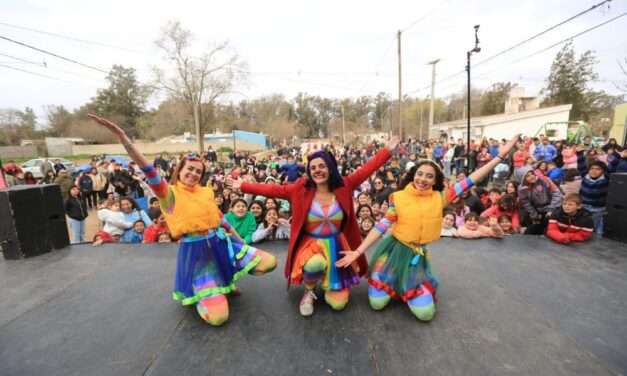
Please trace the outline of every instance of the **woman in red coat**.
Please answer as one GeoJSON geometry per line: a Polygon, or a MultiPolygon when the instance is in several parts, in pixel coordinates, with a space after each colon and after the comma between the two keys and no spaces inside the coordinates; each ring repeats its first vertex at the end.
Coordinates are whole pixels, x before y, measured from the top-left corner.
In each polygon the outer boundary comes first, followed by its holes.
{"type": "Polygon", "coordinates": [[[303,177],[290,185],[271,185],[247,183],[239,181],[232,182],[234,189],[240,188],[241,192],[289,200],[292,210],[292,219],[290,241],[285,269],[285,274],[289,284],[304,284],[305,290],[299,306],[300,314],[307,317],[313,314],[313,304],[316,297],[313,290],[319,283],[325,292],[325,300],[334,310],[341,310],[348,304],[350,287],[359,283],[359,278],[367,273],[368,265],[365,257],[361,257],[349,268],[337,268],[334,263],[339,259],[343,250],[355,249],[360,244],[361,240],[353,204],[353,192],[381,166],[391,157],[390,151],[396,147],[399,141],[395,138],[389,141],[385,148],[380,151],[362,167],[349,176],[341,178],[334,156],[324,151],[318,151],[308,156],[307,177],[303,177]]]}

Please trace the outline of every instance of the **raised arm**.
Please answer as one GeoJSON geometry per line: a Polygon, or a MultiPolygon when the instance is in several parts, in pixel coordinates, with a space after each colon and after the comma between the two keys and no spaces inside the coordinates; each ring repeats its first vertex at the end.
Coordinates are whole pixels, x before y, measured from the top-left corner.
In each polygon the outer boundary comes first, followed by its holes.
{"type": "Polygon", "coordinates": [[[472,173],[469,177],[473,182],[477,182],[482,180],[489,175],[496,165],[500,163],[504,160],[515,145],[521,135],[517,134],[506,144],[499,149],[499,154],[483,166],[472,173]]]}
{"type": "Polygon", "coordinates": [[[381,150],[365,164],[353,173],[349,175],[344,180],[353,188],[357,187],[367,179],[389,160],[391,156],[391,152],[395,149],[399,142],[399,137],[394,136],[386,143],[386,147],[381,150]]]}
{"type": "Polygon", "coordinates": [[[167,210],[173,208],[173,196],[168,188],[167,183],[161,177],[153,166],[137,148],[132,143],[130,139],[122,129],[116,124],[109,120],[90,113],[89,117],[107,129],[116,136],[125,149],[132,160],[135,161],[146,176],[148,184],[158,198],[160,202],[161,207],[167,210]]]}
{"type": "Polygon", "coordinates": [[[297,184],[302,184],[299,179],[294,183],[285,185],[271,184],[266,184],[245,182],[241,178],[236,180],[230,179],[227,180],[227,184],[230,184],[234,190],[238,189],[245,193],[246,193],[268,197],[285,199],[289,201],[291,197],[291,193],[297,184]]]}

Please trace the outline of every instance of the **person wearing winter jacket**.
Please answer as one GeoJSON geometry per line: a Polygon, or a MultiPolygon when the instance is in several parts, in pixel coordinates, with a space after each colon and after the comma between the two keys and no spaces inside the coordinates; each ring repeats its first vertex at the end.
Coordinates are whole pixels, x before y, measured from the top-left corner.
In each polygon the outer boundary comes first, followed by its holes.
{"type": "Polygon", "coordinates": [[[541,144],[537,145],[534,151],[533,155],[537,162],[542,160],[546,162],[550,162],[554,160],[557,155],[557,150],[554,145],[550,144],[548,138],[544,138],[541,144]]]}
{"type": "Polygon", "coordinates": [[[102,230],[114,238],[119,238],[124,232],[132,227],[133,223],[125,220],[125,216],[120,210],[120,202],[117,200],[110,202],[106,200],[102,200],[99,205],[97,215],[103,226],[102,230]]]}
{"type": "Polygon", "coordinates": [[[582,242],[590,239],[593,233],[593,221],[590,213],[582,207],[582,202],[581,197],[577,194],[570,194],[565,196],[561,207],[554,211],[549,217],[548,226],[546,236],[556,242],[566,244],[573,242],[582,242]]]}
{"type": "Polygon", "coordinates": [[[540,235],[544,233],[546,228],[547,222],[546,216],[561,205],[561,194],[558,188],[549,180],[538,177],[533,171],[528,171],[524,176],[523,181],[518,190],[519,200],[523,214],[523,223],[527,228],[524,234],[540,235]]]}
{"type": "Polygon", "coordinates": [[[106,176],[100,171],[95,167],[91,169],[90,174],[89,174],[92,180],[94,200],[101,200],[106,198],[106,191],[108,187],[108,181],[106,176]]]}
{"type": "Polygon", "coordinates": [[[91,208],[96,207],[97,203],[92,201],[93,191],[93,181],[90,175],[82,171],[76,181],[76,184],[79,188],[81,192],[81,197],[85,202],[85,206],[91,208]]]}
{"type": "Polygon", "coordinates": [[[247,210],[247,202],[243,199],[239,198],[232,201],[230,205],[230,211],[225,216],[225,218],[247,244],[252,244],[252,237],[257,228],[256,220],[253,214],[247,210]]]}
{"type": "Polygon", "coordinates": [[[70,226],[72,237],[72,244],[80,243],[85,241],[85,220],[88,215],[87,209],[84,201],[81,196],[81,192],[77,186],[72,186],[68,192],[68,198],[65,202],[65,212],[68,218],[68,222],[70,226]]]}
{"type": "Polygon", "coordinates": [[[577,157],[576,148],[571,146],[565,146],[562,150],[561,155],[562,153],[563,164],[562,168],[566,170],[567,169],[576,169],[577,167],[577,157]]]}
{"type": "MultiPolygon", "coordinates": [[[[584,153],[584,146],[582,145],[577,148],[577,166],[579,173],[582,178],[580,191],[583,207],[591,213],[595,231],[599,235],[603,235],[603,218],[606,208],[606,200],[609,188],[609,180],[608,167],[605,163],[598,161],[587,162],[584,153]]],[[[611,168],[615,168],[619,161],[613,158],[611,168]]]]}
{"type": "Polygon", "coordinates": [[[623,173],[627,172],[627,149],[620,151],[617,149],[609,149],[608,154],[608,171],[611,173],[620,172],[618,173],[623,173]]]}

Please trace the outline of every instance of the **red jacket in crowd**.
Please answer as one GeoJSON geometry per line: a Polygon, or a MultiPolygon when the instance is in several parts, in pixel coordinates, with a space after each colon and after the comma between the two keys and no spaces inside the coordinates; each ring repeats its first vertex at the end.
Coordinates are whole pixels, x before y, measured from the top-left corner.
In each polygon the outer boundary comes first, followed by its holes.
{"type": "Polygon", "coordinates": [[[590,213],[584,209],[580,209],[573,216],[565,214],[561,207],[553,212],[549,218],[549,221],[546,236],[555,241],[560,243],[567,244],[571,242],[582,242],[587,240],[593,235],[593,222],[590,213]]]}

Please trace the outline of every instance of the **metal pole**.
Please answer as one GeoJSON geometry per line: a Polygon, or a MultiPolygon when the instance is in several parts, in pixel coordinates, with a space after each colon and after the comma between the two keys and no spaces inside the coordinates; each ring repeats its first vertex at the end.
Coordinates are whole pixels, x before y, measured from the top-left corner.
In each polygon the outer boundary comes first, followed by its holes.
{"type": "Polygon", "coordinates": [[[401,56],[401,32],[400,29],[397,33],[398,55],[398,115],[399,133],[399,137],[402,141],[403,137],[403,133],[402,116],[401,117],[402,109],[402,79],[401,56]]]}
{"type": "Polygon", "coordinates": [[[431,62],[428,64],[432,65],[432,72],[431,95],[429,121],[427,131],[427,139],[429,138],[430,130],[433,125],[434,121],[434,109],[435,91],[436,69],[436,65],[440,60],[441,59],[437,59],[431,62]]]}
{"type": "MultiPolygon", "coordinates": [[[[467,64],[466,68],[467,72],[467,109],[466,113],[467,117],[467,135],[466,154],[467,164],[466,168],[470,168],[470,138],[471,116],[471,72],[470,63],[471,51],[467,51],[467,64]]],[[[470,171],[467,172],[470,173],[470,171]]]]}

